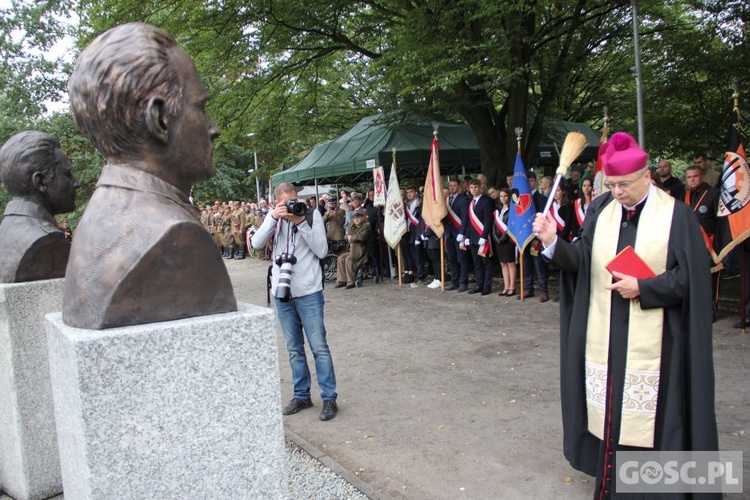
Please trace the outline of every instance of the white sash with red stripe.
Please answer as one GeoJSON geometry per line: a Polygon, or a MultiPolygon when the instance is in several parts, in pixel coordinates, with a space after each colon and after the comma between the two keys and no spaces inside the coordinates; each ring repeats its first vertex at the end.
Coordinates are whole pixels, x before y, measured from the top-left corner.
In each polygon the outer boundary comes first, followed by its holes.
{"type": "Polygon", "coordinates": [[[501,213],[499,210],[495,210],[494,213],[494,221],[495,225],[500,232],[500,233],[504,235],[507,231],[507,225],[503,222],[501,213]]]}
{"type": "MultiPolygon", "coordinates": [[[[411,209],[411,203],[410,205],[406,207],[406,213],[409,223],[415,227],[418,227],[419,223],[418,219],[412,214],[411,209]]],[[[415,210],[420,205],[415,205],[415,210]]]]}
{"type": "Polygon", "coordinates": [[[558,202],[554,200],[552,207],[552,214],[556,222],[558,231],[562,231],[565,227],[565,221],[559,213],[560,206],[558,202]]]}
{"type": "MultiPolygon", "coordinates": [[[[477,216],[474,211],[475,199],[470,203],[469,210],[469,218],[472,225],[475,230],[480,236],[480,239],[484,233],[484,226],[477,216]]],[[[478,254],[484,256],[491,255],[491,243],[488,237],[487,240],[483,246],[478,250],[478,254]]]]}
{"type": "Polygon", "coordinates": [[[460,230],[462,222],[459,216],[455,212],[450,205],[449,200],[449,196],[446,200],[447,216],[450,221],[456,228],[460,230]]]}
{"type": "Polygon", "coordinates": [[[583,227],[583,223],[585,218],[585,211],[584,207],[582,203],[582,198],[577,198],[574,202],[576,216],[579,227],[583,227]]]}

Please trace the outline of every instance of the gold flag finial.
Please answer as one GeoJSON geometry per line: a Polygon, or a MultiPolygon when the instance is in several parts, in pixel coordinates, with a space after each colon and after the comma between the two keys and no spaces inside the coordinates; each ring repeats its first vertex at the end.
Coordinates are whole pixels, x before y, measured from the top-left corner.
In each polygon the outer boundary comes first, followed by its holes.
{"type": "Polygon", "coordinates": [[[394,163],[396,159],[396,149],[394,146],[392,149],[392,159],[394,163]]]}
{"type": "Polygon", "coordinates": [[[433,131],[433,135],[436,139],[438,136],[439,126],[439,122],[435,121],[432,122],[433,131]]]}
{"type": "Polygon", "coordinates": [[[517,142],[517,151],[519,156],[520,156],[522,152],[521,145],[523,133],[523,127],[515,127],[515,130],[517,142]]]}

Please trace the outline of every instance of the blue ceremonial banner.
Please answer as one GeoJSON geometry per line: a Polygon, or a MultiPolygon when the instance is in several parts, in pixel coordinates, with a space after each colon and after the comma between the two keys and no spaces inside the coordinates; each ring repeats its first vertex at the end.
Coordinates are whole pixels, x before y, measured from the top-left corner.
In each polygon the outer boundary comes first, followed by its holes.
{"type": "Polygon", "coordinates": [[[533,199],[525,168],[519,155],[517,155],[515,163],[513,179],[513,193],[508,221],[508,232],[515,241],[518,247],[520,252],[523,252],[528,243],[534,239],[532,227],[537,211],[533,199]]]}

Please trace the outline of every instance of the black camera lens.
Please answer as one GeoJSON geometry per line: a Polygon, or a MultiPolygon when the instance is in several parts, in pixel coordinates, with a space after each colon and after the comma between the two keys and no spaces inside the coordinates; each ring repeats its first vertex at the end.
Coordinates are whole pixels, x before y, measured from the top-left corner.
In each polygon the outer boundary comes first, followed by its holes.
{"type": "Polygon", "coordinates": [[[303,202],[296,200],[287,200],[286,205],[288,212],[296,216],[304,216],[307,211],[307,205],[303,202]]]}

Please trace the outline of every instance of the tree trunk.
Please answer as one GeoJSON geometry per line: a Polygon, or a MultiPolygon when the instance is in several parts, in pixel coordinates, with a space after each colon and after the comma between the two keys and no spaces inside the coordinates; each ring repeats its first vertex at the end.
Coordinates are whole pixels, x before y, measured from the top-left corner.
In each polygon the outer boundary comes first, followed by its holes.
{"type": "Polygon", "coordinates": [[[455,92],[462,97],[463,104],[458,106],[457,110],[470,126],[475,133],[480,152],[481,172],[487,177],[488,186],[497,185],[499,179],[503,179],[502,173],[505,169],[505,128],[503,115],[498,115],[490,98],[482,91],[472,91],[468,83],[454,85],[455,92]]]}

